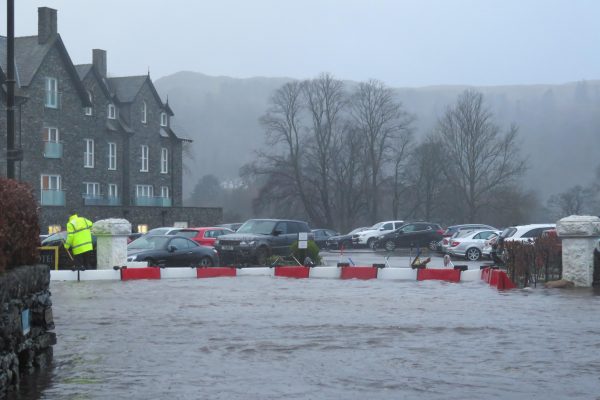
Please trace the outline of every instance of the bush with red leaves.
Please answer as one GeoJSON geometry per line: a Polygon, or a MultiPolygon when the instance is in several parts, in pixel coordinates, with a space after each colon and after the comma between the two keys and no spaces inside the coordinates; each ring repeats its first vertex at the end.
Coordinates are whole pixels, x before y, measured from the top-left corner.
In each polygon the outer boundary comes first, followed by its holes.
{"type": "Polygon", "coordinates": [[[38,204],[29,185],[12,180],[0,177],[0,273],[9,268],[21,265],[33,265],[39,261],[38,249],[39,243],[39,227],[37,211],[38,204]]]}

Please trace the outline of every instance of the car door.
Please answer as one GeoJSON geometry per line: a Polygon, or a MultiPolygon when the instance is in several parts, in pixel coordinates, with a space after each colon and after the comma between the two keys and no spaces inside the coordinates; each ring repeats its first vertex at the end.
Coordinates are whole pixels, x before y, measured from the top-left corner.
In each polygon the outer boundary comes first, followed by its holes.
{"type": "Polygon", "coordinates": [[[497,234],[493,231],[484,231],[477,233],[473,238],[473,242],[481,249],[483,249],[486,240],[487,240],[491,237],[497,234]]]}
{"type": "Polygon", "coordinates": [[[415,224],[405,224],[402,228],[398,230],[398,236],[397,234],[396,244],[398,247],[402,247],[406,248],[410,247],[413,240],[413,233],[416,229],[415,224]]]}
{"type": "Polygon", "coordinates": [[[270,240],[272,254],[281,255],[287,255],[289,247],[294,239],[288,231],[288,221],[279,221],[276,225],[274,231],[278,232],[275,236],[275,233],[270,240]]]}
{"type": "Polygon", "coordinates": [[[192,253],[190,249],[189,240],[185,238],[175,237],[169,241],[167,248],[168,252],[167,256],[165,258],[165,262],[166,266],[171,267],[183,267],[191,265],[192,253]],[[173,251],[169,251],[172,245],[175,249],[173,251]]]}

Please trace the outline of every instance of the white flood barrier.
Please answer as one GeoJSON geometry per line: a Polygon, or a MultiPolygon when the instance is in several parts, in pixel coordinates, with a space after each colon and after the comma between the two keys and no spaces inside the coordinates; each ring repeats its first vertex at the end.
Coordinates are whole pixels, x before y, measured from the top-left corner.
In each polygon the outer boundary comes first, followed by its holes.
{"type": "Polygon", "coordinates": [[[378,279],[391,280],[402,280],[417,281],[417,270],[413,270],[412,268],[383,268],[378,270],[378,279]]]}
{"type": "Polygon", "coordinates": [[[337,267],[312,267],[309,272],[309,277],[312,278],[340,279],[341,269],[337,267]]]}
{"type": "Polygon", "coordinates": [[[121,280],[121,276],[120,271],[111,269],[105,269],[101,270],[90,270],[80,271],[80,280],[83,281],[112,280],[121,280]]]}
{"type": "Polygon", "coordinates": [[[52,270],[51,269],[50,274],[51,281],[76,281],[78,280],[78,276],[77,271],[63,270],[52,270]]]}
{"type": "Polygon", "coordinates": [[[191,268],[165,268],[161,269],[161,279],[184,278],[197,278],[197,272],[195,268],[191,268]]]}
{"type": "Polygon", "coordinates": [[[253,268],[255,267],[251,268],[245,268],[237,269],[237,276],[274,276],[274,268],[264,267],[259,267],[253,268]]]}
{"type": "Polygon", "coordinates": [[[470,281],[481,281],[481,270],[477,269],[470,269],[472,270],[463,271],[461,272],[461,276],[460,278],[461,282],[470,281]]]}

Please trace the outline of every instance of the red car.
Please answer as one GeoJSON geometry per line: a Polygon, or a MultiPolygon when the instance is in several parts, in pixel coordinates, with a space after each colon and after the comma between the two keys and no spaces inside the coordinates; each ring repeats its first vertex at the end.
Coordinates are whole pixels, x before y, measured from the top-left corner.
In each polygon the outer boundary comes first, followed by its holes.
{"type": "Polygon", "coordinates": [[[197,228],[185,228],[177,231],[177,236],[183,236],[192,240],[196,242],[201,245],[207,246],[214,247],[215,240],[220,236],[226,234],[234,233],[235,232],[227,228],[221,227],[199,227],[197,228]]]}

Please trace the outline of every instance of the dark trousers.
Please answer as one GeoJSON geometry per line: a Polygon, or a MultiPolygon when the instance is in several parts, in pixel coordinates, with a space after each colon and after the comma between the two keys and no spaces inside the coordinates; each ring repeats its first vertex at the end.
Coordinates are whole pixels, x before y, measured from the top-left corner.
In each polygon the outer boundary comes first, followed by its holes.
{"type": "Polygon", "coordinates": [[[74,259],[74,265],[77,267],[85,269],[91,269],[92,267],[92,257],[91,250],[87,252],[82,253],[75,255],[73,255],[74,259]]]}

